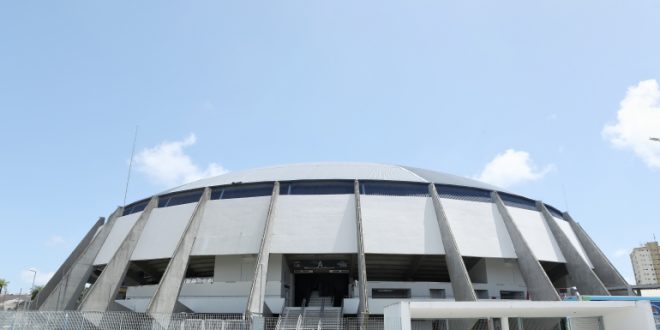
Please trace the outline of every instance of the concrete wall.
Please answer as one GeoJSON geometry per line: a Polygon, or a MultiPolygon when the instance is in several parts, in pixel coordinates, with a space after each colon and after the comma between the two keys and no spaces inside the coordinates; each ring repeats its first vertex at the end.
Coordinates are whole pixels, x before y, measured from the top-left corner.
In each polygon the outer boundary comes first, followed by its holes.
{"type": "Polygon", "coordinates": [[[270,199],[270,195],[265,197],[257,197],[221,200],[210,200],[206,205],[198,233],[191,255],[220,255],[255,254],[259,252],[260,241],[262,236],[270,199]]]}
{"type": "MultiPolygon", "coordinates": [[[[252,281],[234,281],[231,282],[197,283],[187,283],[183,284],[179,297],[247,297],[250,287],[252,281]]],[[[155,292],[157,285],[144,285],[142,286],[131,286],[127,288],[126,299],[146,298],[151,298],[155,292]]],[[[278,281],[267,281],[267,292],[269,296],[279,296],[280,284],[278,281]]]]}
{"type": "Polygon", "coordinates": [[[399,304],[388,305],[384,310],[385,317],[384,318],[384,330],[411,330],[411,321],[409,313],[409,308],[407,304],[403,303],[397,303],[399,304]]]}
{"type": "Polygon", "coordinates": [[[652,313],[650,303],[647,301],[635,301],[635,309],[628,309],[617,312],[611,312],[604,315],[602,319],[603,321],[604,329],[619,329],[626,330],[630,329],[641,330],[653,330],[657,329],[652,313]]]}
{"type": "MultiPolygon", "coordinates": [[[[527,292],[526,285],[523,278],[517,263],[516,259],[501,259],[489,258],[484,260],[486,265],[487,283],[473,283],[475,290],[487,290],[489,297],[495,297],[500,300],[500,291],[516,291],[527,292]]],[[[386,288],[411,289],[411,297],[414,299],[431,299],[429,289],[444,289],[446,298],[453,300],[454,296],[451,283],[439,282],[406,282],[384,281],[368,281],[368,293],[370,298],[374,288],[386,288]]],[[[355,290],[354,295],[358,295],[355,290]]],[[[373,313],[375,311],[369,310],[373,313]]]]}
{"type": "MultiPolygon", "coordinates": [[[[352,195],[327,195],[301,196],[280,196],[273,224],[271,253],[357,253],[354,199],[352,195]]],[[[430,198],[361,195],[366,253],[424,254],[445,254],[433,206],[430,198]]],[[[259,197],[209,201],[205,208],[198,235],[194,243],[192,255],[223,255],[254,254],[258,251],[270,197],[259,197]]],[[[516,258],[511,241],[502,220],[493,203],[469,201],[440,198],[461,255],[494,258],[516,258]]],[[[196,203],[170,207],[154,209],[130,260],[170,258],[196,203]]],[[[565,262],[564,257],[539,212],[515,207],[507,207],[516,225],[523,234],[535,255],[542,261],[565,262]]],[[[106,264],[142,212],[119,217],[95,260],[94,265],[106,264]]],[[[592,265],[569,223],[560,219],[554,219],[588,264],[592,265]]]]}
{"type": "Polygon", "coordinates": [[[357,253],[355,200],[353,195],[283,195],[278,197],[277,208],[272,225],[272,235],[270,249],[270,253],[357,253]]]}
{"type": "Polygon", "coordinates": [[[180,302],[190,309],[198,313],[213,313],[219,310],[223,311],[225,313],[244,313],[247,302],[247,297],[226,297],[222,298],[204,297],[180,297],[180,302]]]}
{"type": "Polygon", "coordinates": [[[368,290],[368,296],[372,298],[372,289],[411,289],[411,298],[422,299],[431,299],[430,289],[441,289],[445,290],[445,295],[447,299],[453,299],[453,290],[450,282],[413,282],[381,281],[369,281],[367,286],[368,290]]]}
{"type": "MultiPolygon", "coordinates": [[[[223,313],[241,313],[245,312],[245,308],[252,281],[236,281],[234,282],[226,282],[183,284],[178,300],[196,313],[209,312],[217,313],[219,310],[223,313]]],[[[143,286],[132,286],[127,288],[126,299],[122,300],[117,300],[118,303],[136,312],[145,312],[151,298],[155,293],[157,285],[147,285],[143,286]]],[[[279,293],[281,289],[281,283],[278,281],[268,281],[266,284],[266,301],[270,303],[279,308],[275,311],[279,313],[281,308],[279,293]]]]}
{"type": "Polygon", "coordinates": [[[432,200],[428,197],[400,197],[361,195],[361,206],[364,229],[364,237],[365,253],[404,254],[441,254],[445,253],[432,200]]]}
{"type": "Polygon", "coordinates": [[[580,243],[569,222],[559,218],[553,217],[553,220],[557,223],[560,228],[566,235],[571,243],[576,249],[580,255],[586,262],[589,266],[593,268],[593,266],[586,253],[583,247],[580,243]]]}
{"type": "MultiPolygon", "coordinates": [[[[217,311],[221,311],[224,313],[234,313],[239,314],[244,312],[247,297],[242,296],[236,297],[213,297],[209,296],[199,297],[185,297],[181,296],[178,301],[195,313],[217,313],[217,311]]],[[[125,307],[132,311],[137,312],[144,313],[149,303],[150,298],[136,298],[132,299],[118,300],[116,302],[120,305],[125,307]]]]}
{"type": "Polygon", "coordinates": [[[132,255],[131,260],[143,260],[167,258],[171,258],[195,208],[198,203],[191,203],[174,206],[154,209],[151,214],[132,255]]]}
{"type": "Polygon", "coordinates": [[[442,205],[453,233],[460,252],[462,256],[471,256],[505,258],[515,258],[516,255],[508,233],[495,204],[491,203],[451,199],[441,198],[442,205]]]}
{"type": "Polygon", "coordinates": [[[404,303],[412,300],[410,299],[371,299],[370,297],[369,301],[370,309],[370,313],[374,315],[383,315],[385,308],[390,306],[395,305],[400,302],[404,303]]]}
{"type": "Polygon", "coordinates": [[[612,264],[602,251],[589,236],[583,228],[579,224],[575,222],[569,214],[565,212],[562,216],[568,221],[583,247],[591,262],[594,267],[594,271],[601,281],[606,287],[619,288],[618,290],[615,289],[612,293],[625,294],[632,295],[632,291],[629,285],[626,281],[612,264]]]}
{"type": "Polygon", "coordinates": [[[282,281],[283,277],[283,256],[280,254],[271,254],[269,258],[267,278],[268,281],[282,281]]]}
{"type": "MultiPolygon", "coordinates": [[[[234,287],[228,294],[219,293],[219,295],[249,295],[250,286],[254,275],[256,259],[255,255],[234,255],[226,256],[216,256],[214,272],[214,284],[230,285],[225,288],[234,287]]],[[[268,286],[266,293],[269,296],[280,296],[281,290],[282,268],[282,255],[271,255],[269,260],[267,284],[268,286]]]]}
{"type": "Polygon", "coordinates": [[[221,256],[216,256],[215,260],[214,275],[214,282],[233,282],[244,281],[251,282],[253,278],[255,269],[256,257],[252,255],[225,255],[221,256]]]}
{"type": "Polygon", "coordinates": [[[103,312],[113,310],[115,297],[129,268],[130,258],[136,247],[140,237],[152,211],[158,205],[158,197],[152,197],[139,217],[130,229],[128,234],[120,244],[116,251],[78,306],[78,311],[92,312],[103,312]]]}
{"type": "Polygon", "coordinates": [[[526,286],[517,262],[515,259],[493,259],[489,258],[485,259],[487,276],[488,282],[483,284],[479,283],[473,283],[475,290],[487,290],[489,297],[501,298],[500,291],[518,291],[527,292],[526,286]]]}
{"type": "Polygon", "coordinates": [[[60,310],[70,308],[74,308],[69,306],[73,305],[82,291],[87,280],[92,271],[92,263],[103,244],[122,209],[118,208],[110,217],[110,219],[104,224],[104,218],[100,218],[71,253],[44,287],[38,293],[34,301],[30,306],[31,309],[48,310],[60,310]]]}
{"type": "Polygon", "coordinates": [[[542,215],[540,212],[516,207],[505,206],[512,218],[515,225],[519,229],[525,240],[536,257],[539,261],[565,262],[565,258],[562,254],[560,249],[542,215]]]}
{"type": "Polygon", "coordinates": [[[430,301],[426,302],[421,301],[407,302],[403,301],[388,306],[385,311],[385,330],[410,329],[411,319],[475,318],[482,318],[491,317],[495,318],[520,317],[526,318],[587,317],[603,317],[603,329],[610,330],[655,330],[656,328],[648,301],[607,301],[591,301],[569,302],[559,301],[551,302],[503,301],[457,302],[430,301]]]}
{"type": "MultiPolygon", "coordinates": [[[[243,296],[224,296],[220,297],[212,296],[181,296],[178,301],[195,313],[216,313],[221,310],[224,313],[232,313],[241,314],[245,312],[245,306],[247,302],[247,297],[243,296]]],[[[116,302],[129,309],[136,312],[145,312],[150,298],[135,298],[133,299],[117,300],[116,302]]],[[[279,313],[282,309],[285,299],[276,297],[265,297],[265,303],[274,313],[279,313]]]]}
{"type": "Polygon", "coordinates": [[[114,255],[120,245],[126,237],[142,213],[142,212],[135,213],[120,217],[116,221],[111,231],[97,255],[93,265],[100,265],[107,264],[114,255]]]}

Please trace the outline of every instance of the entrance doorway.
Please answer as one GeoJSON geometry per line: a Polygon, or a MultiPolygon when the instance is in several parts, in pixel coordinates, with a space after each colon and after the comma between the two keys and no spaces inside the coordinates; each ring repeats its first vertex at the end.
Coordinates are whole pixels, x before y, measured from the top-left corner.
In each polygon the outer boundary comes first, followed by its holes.
{"type": "Polygon", "coordinates": [[[294,282],[295,306],[302,306],[304,300],[307,304],[311,298],[326,297],[333,297],[333,307],[340,307],[342,302],[343,298],[348,297],[349,289],[349,274],[319,273],[308,273],[306,274],[295,274],[294,282]]]}

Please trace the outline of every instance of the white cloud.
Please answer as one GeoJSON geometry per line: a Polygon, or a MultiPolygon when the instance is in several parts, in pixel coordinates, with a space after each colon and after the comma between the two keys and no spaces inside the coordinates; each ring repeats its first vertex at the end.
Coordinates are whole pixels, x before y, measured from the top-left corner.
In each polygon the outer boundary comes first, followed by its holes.
{"type": "Polygon", "coordinates": [[[221,165],[214,163],[209,164],[206,169],[202,169],[192,161],[191,157],[184,153],[184,148],[194,145],[196,142],[195,134],[191,134],[182,141],[165,141],[154,147],[144,149],[135,156],[134,162],[136,170],[144,174],[155,183],[162,185],[169,186],[177,185],[201,179],[202,178],[223,174],[227,172],[221,165]]]}
{"type": "Polygon", "coordinates": [[[33,272],[27,269],[21,271],[20,277],[23,283],[28,285],[28,286],[32,284],[33,278],[34,276],[34,281],[35,285],[39,285],[42,286],[46,284],[54,274],[56,272],[43,272],[36,268],[29,268],[36,271],[36,278],[33,272]]]}
{"type": "Polygon", "coordinates": [[[605,125],[602,132],[604,138],[610,142],[614,147],[622,149],[629,149],[633,151],[635,155],[642,159],[647,166],[655,168],[660,168],[660,142],[650,141],[648,137],[660,137],[660,89],[656,80],[646,80],[640,82],[635,86],[629,87],[625,97],[620,103],[620,107],[617,113],[617,123],[605,125]]]}
{"type": "Polygon", "coordinates": [[[49,237],[45,244],[50,247],[53,247],[62,245],[66,243],[65,239],[61,236],[57,235],[51,235],[53,236],[49,237]]]}
{"type": "Polygon", "coordinates": [[[539,168],[535,165],[528,152],[509,149],[503,153],[499,154],[485,166],[482,172],[473,178],[478,180],[502,187],[508,187],[527,182],[539,180],[555,168],[552,164],[539,168]]]}

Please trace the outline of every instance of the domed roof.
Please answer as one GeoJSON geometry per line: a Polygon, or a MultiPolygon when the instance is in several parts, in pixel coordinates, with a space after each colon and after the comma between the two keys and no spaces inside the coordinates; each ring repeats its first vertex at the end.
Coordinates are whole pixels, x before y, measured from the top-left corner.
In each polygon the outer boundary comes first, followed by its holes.
{"type": "Polygon", "coordinates": [[[182,185],[165,192],[166,193],[189,190],[198,188],[236,183],[264,182],[281,181],[306,180],[373,180],[419,182],[465,186],[491,190],[503,191],[500,188],[474,180],[450,174],[406,166],[370,163],[324,162],[322,163],[311,163],[291,164],[238,171],[203,179],[182,185]]]}

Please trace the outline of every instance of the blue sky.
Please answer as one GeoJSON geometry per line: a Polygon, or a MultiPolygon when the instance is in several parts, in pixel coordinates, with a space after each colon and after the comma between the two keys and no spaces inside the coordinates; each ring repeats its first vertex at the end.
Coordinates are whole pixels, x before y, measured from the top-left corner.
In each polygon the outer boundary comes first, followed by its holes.
{"type": "Polygon", "coordinates": [[[9,292],[30,288],[32,267],[39,271],[37,283],[46,281],[99,216],[107,216],[122,202],[133,133],[138,124],[137,163],[128,194],[129,201],[148,196],[188,179],[210,174],[284,163],[320,161],[361,161],[403,164],[489,180],[524,195],[543,200],[569,213],[582,224],[626,277],[633,278],[628,253],[632,248],[660,234],[660,144],[648,141],[649,135],[660,135],[660,45],[658,41],[660,1],[554,1],[545,3],[522,1],[225,1],[3,2],[0,6],[0,145],[3,155],[0,164],[2,226],[0,276],[10,281],[9,292]]]}

